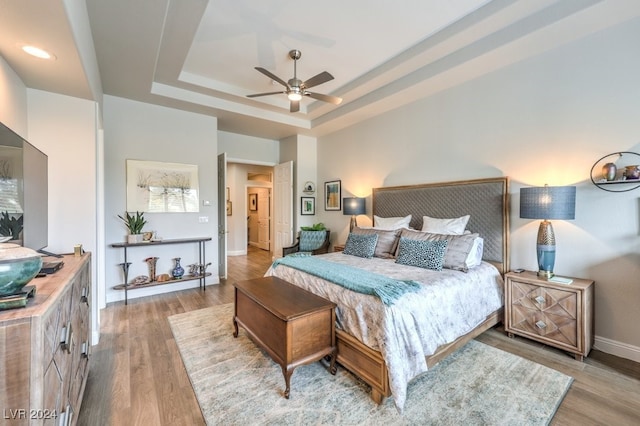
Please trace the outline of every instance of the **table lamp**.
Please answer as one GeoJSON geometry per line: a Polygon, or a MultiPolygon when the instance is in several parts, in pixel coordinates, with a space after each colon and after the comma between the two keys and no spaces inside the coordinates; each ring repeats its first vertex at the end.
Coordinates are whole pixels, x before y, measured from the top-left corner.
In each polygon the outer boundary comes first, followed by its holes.
{"type": "Polygon", "coordinates": [[[366,198],[348,197],[343,199],[343,215],[351,215],[350,228],[350,233],[357,225],[356,216],[360,214],[366,214],[366,198]]]}
{"type": "Polygon", "coordinates": [[[549,278],[553,277],[553,270],[555,261],[556,243],[553,228],[550,219],[556,219],[571,220],[575,218],[575,204],[576,186],[548,186],[536,187],[520,188],[520,218],[531,219],[542,219],[537,236],[537,243],[538,277],[549,278]]]}

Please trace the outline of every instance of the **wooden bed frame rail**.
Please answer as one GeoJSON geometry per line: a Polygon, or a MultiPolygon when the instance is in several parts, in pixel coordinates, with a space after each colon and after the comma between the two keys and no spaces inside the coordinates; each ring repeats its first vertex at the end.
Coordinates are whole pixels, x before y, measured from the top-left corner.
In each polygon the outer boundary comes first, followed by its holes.
{"type": "MultiPolygon", "coordinates": [[[[371,397],[377,404],[381,404],[385,398],[391,395],[387,368],[380,352],[372,349],[345,332],[337,329],[336,336],[338,352],[337,359],[338,363],[357,376],[371,387],[371,397]]],[[[439,347],[434,354],[426,357],[427,365],[430,369],[439,362],[474,338],[503,321],[503,309],[502,308],[490,315],[478,326],[469,333],[462,336],[450,343],[439,347]]]]}

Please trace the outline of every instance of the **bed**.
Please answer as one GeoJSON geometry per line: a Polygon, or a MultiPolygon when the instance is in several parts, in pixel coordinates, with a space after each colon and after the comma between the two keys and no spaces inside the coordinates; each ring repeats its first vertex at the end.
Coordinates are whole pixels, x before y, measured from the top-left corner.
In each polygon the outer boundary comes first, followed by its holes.
{"type": "Polygon", "coordinates": [[[380,257],[364,258],[337,253],[331,253],[313,257],[337,265],[344,264],[400,280],[404,279],[421,283],[420,288],[409,295],[400,296],[392,305],[386,305],[374,296],[358,293],[287,265],[272,266],[265,274],[276,276],[336,302],[338,362],[371,386],[372,399],[380,404],[386,397],[392,396],[397,407],[402,411],[408,382],[478,335],[502,321],[503,311],[503,288],[502,275],[508,268],[508,177],[498,178],[372,189],[372,206],[374,217],[383,218],[411,216],[409,227],[421,231],[423,216],[438,218],[453,218],[470,215],[466,229],[481,236],[484,244],[481,263],[466,271],[444,268],[438,271],[397,264],[395,258],[385,259],[380,257]]]}

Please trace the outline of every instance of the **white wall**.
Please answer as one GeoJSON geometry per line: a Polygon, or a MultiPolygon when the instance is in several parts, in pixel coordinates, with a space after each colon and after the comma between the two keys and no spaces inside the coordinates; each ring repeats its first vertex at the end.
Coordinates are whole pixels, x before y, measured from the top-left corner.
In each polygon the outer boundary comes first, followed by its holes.
{"type": "MultiPolygon", "coordinates": [[[[123,242],[127,231],[117,215],[123,215],[126,208],[126,159],[193,164],[198,166],[200,209],[199,213],[145,213],[146,230],[155,230],[158,236],[168,239],[195,237],[211,237],[213,241],[206,243],[207,262],[213,262],[207,271],[213,274],[207,280],[207,284],[218,283],[217,256],[217,122],[216,118],[128,100],[111,96],[104,97],[105,190],[105,231],[107,244],[123,242]],[[212,203],[208,206],[201,205],[204,199],[212,203]],[[200,217],[206,217],[209,221],[201,224],[200,217]]],[[[197,260],[197,244],[185,244],[135,248],[129,249],[130,277],[150,274],[144,258],[154,256],[160,257],[157,265],[158,273],[168,273],[174,266],[173,258],[180,257],[183,267],[197,260]]],[[[121,283],[123,274],[118,266],[123,260],[123,250],[107,246],[105,271],[108,302],[124,299],[124,292],[111,289],[115,285],[121,283]]],[[[164,285],[130,291],[129,298],[133,298],[198,286],[198,280],[164,285]]]]}
{"type": "Polygon", "coordinates": [[[28,89],[29,117],[29,141],[38,148],[48,155],[49,181],[49,251],[63,253],[72,253],[74,244],[83,244],[85,250],[95,252],[96,246],[96,119],[94,102],[32,89],[28,89]]]}
{"type": "Polygon", "coordinates": [[[26,87],[22,81],[14,71],[5,61],[0,55],[0,121],[15,132],[24,138],[28,140],[27,113],[27,94],[26,87]]]}
{"type": "Polygon", "coordinates": [[[296,135],[283,139],[280,143],[280,162],[294,161],[293,184],[293,218],[294,241],[300,226],[308,226],[320,222],[319,211],[323,209],[323,200],[322,195],[323,183],[320,183],[317,178],[318,161],[317,152],[317,138],[301,135],[296,135]],[[316,215],[301,215],[301,196],[310,196],[315,197],[316,205],[316,215]],[[316,184],[316,193],[311,195],[303,193],[304,185],[308,180],[316,184]]]}
{"type": "MultiPolygon", "coordinates": [[[[638,76],[640,57],[637,53],[637,42],[640,38],[640,19],[630,22],[520,63],[322,138],[318,142],[318,178],[319,182],[341,178],[343,191],[359,196],[370,196],[372,187],[500,176],[509,176],[511,180],[511,266],[537,270],[535,245],[538,221],[519,219],[519,188],[524,185],[577,185],[577,208],[575,221],[554,222],[558,247],[556,274],[590,278],[596,280],[595,319],[596,345],[603,350],[640,361],[640,335],[636,326],[640,323],[640,249],[639,190],[612,194],[596,188],[590,181],[590,170],[594,162],[607,153],[621,151],[640,151],[640,86],[638,76]]],[[[346,241],[349,221],[341,212],[322,212],[322,220],[332,229],[333,243],[346,241]]]]}
{"type": "Polygon", "coordinates": [[[279,142],[274,140],[219,131],[218,134],[218,154],[227,152],[228,162],[237,162],[267,165],[272,166],[279,163],[279,142]]]}

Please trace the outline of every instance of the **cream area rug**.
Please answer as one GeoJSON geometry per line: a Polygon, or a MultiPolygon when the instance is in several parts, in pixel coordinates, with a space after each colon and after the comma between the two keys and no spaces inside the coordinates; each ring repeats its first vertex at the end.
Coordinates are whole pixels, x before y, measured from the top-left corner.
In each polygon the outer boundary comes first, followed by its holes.
{"type": "Polygon", "coordinates": [[[238,338],[233,338],[233,303],[170,316],[169,321],[182,358],[206,422],[210,425],[444,425],[541,425],[548,424],[574,379],[556,371],[476,341],[471,342],[410,383],[404,412],[400,414],[389,397],[380,407],[370,399],[368,387],[340,366],[334,377],[323,362],[297,367],[292,375],[290,400],[283,397],[285,384],[281,368],[249,339],[242,327],[238,338]]]}

